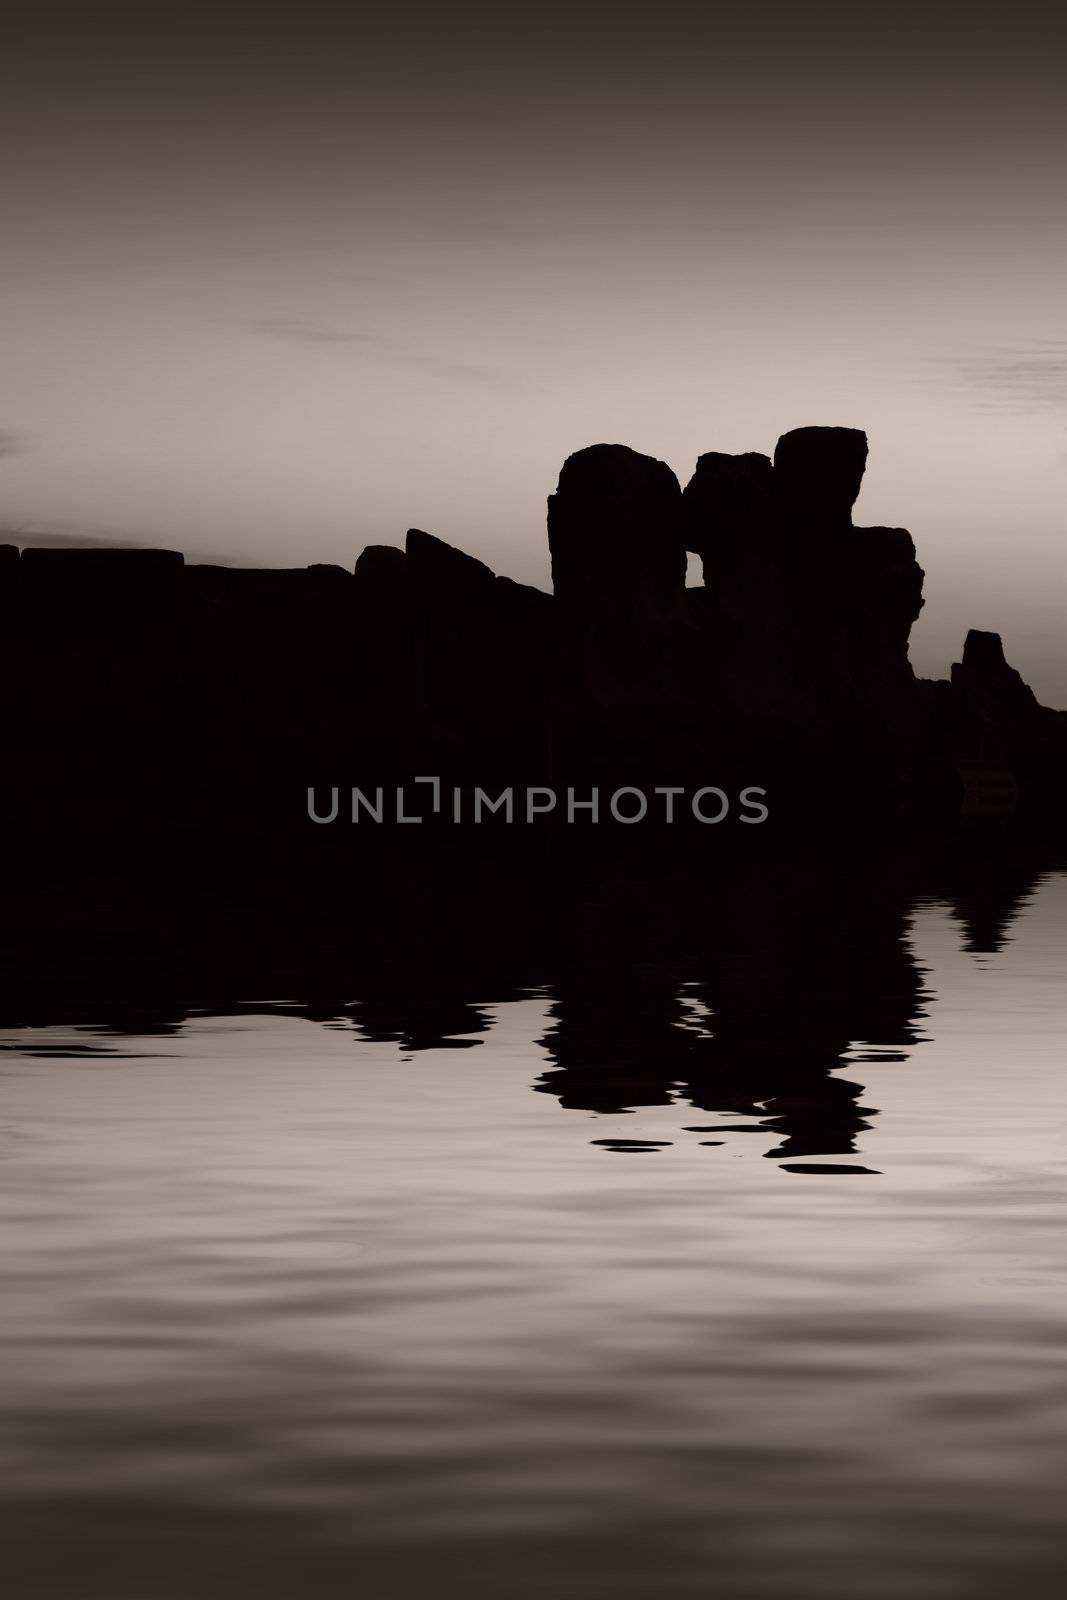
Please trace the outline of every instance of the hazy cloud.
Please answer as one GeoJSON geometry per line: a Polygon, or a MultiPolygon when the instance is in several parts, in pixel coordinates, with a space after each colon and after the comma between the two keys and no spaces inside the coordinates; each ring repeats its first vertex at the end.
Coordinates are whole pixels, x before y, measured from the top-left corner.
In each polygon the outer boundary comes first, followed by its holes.
{"type": "Polygon", "coordinates": [[[514,231],[510,226],[494,220],[458,215],[453,217],[439,216],[425,218],[417,227],[417,231],[427,237],[447,243],[483,242],[511,237],[514,231]]]}
{"type": "Polygon", "coordinates": [[[68,548],[72,549],[103,548],[139,548],[144,546],[135,541],[91,534],[70,532],[46,532],[16,528],[0,533],[0,542],[17,544],[23,548],[68,548]]]}
{"type": "Polygon", "coordinates": [[[418,368],[430,374],[471,383],[493,385],[504,387],[511,385],[513,381],[507,374],[495,368],[478,364],[455,361],[413,351],[397,351],[389,358],[418,368]]]}
{"type": "Polygon", "coordinates": [[[513,381],[500,369],[480,363],[457,360],[414,348],[402,340],[360,330],[347,330],[297,317],[268,317],[248,319],[243,325],[249,331],[270,338],[308,346],[347,345],[358,346],[368,357],[382,362],[413,367],[430,375],[467,383],[507,386],[513,381]]]}
{"type": "Polygon", "coordinates": [[[250,330],[265,336],[299,344],[375,344],[380,336],[361,330],[344,330],[302,318],[282,317],[250,319],[247,325],[250,330]]]}
{"type": "Polygon", "coordinates": [[[987,406],[1021,411],[1067,409],[1067,338],[1024,340],[1015,345],[996,346],[981,354],[954,358],[950,364],[957,383],[971,391],[976,401],[987,406]]]}

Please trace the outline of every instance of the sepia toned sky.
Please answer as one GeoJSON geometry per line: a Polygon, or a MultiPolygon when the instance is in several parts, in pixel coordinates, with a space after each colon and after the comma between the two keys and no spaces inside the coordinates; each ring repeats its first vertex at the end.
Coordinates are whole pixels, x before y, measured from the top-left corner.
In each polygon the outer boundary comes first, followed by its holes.
{"type": "Polygon", "coordinates": [[[276,565],[353,561],[365,542],[399,542],[413,523],[461,545],[510,575],[547,586],[544,504],[565,455],[593,441],[625,442],[669,461],[684,482],[702,450],[770,450],[779,432],[807,422],[863,426],[872,454],[856,520],[911,527],[928,577],[912,655],[922,673],[944,673],[969,624],[1002,630],[1009,656],[1051,703],[1067,705],[1067,346],[1066,13],[1052,4],[669,0],[302,3],[50,7],[45,0],[7,21],[0,37],[0,119],[3,297],[0,312],[0,523],[10,537],[167,543],[196,558],[276,565]]]}

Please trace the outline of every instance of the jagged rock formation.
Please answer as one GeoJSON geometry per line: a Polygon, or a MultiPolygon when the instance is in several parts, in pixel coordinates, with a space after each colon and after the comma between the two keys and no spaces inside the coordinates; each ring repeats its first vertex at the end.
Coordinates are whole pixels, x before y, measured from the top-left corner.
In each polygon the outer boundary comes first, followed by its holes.
{"type": "Polygon", "coordinates": [[[543,748],[547,700],[545,665],[552,655],[551,598],[540,591],[494,574],[485,564],[420,529],[410,529],[403,549],[369,546],[356,563],[353,588],[359,707],[366,729],[373,732],[377,751],[395,764],[402,752],[411,762],[430,750],[445,764],[483,759],[488,770],[506,761],[521,761],[524,747],[543,748]]]}
{"type": "Polygon", "coordinates": [[[708,677],[717,685],[735,723],[775,728],[782,739],[790,738],[790,729],[810,738],[819,727],[818,709],[795,669],[800,646],[799,624],[779,488],[770,458],[753,452],[735,456],[714,452],[701,455],[683,496],[687,548],[701,557],[704,589],[691,592],[691,613],[706,635],[708,677]]]}
{"type": "Polygon", "coordinates": [[[1031,785],[1048,790],[1057,787],[1057,773],[1067,747],[1067,714],[1041,706],[1018,672],[1006,662],[1000,635],[971,629],[966,638],[961,662],[952,665],[950,680],[953,746],[964,751],[971,762],[1004,764],[1030,774],[1031,785]]]}
{"type": "Polygon", "coordinates": [[[699,615],[713,642],[714,675],[724,687],[737,718],[774,728],[774,737],[815,746],[868,744],[872,738],[905,738],[913,680],[907,654],[908,633],[922,605],[922,575],[909,534],[900,529],[853,529],[852,509],[862,481],[867,454],[867,438],[855,429],[810,427],[789,432],[778,441],[773,460],[759,454],[701,456],[684,494],[687,546],[702,557],[706,592],[699,615]]]}
{"type": "Polygon", "coordinates": [[[782,502],[790,518],[828,532],[850,527],[852,509],[859,494],[868,454],[867,437],[861,430],[839,427],[804,427],[789,431],[778,440],[774,455],[775,479],[782,502]]]}
{"type": "Polygon", "coordinates": [[[691,636],[685,599],[686,556],[682,495],[677,478],[665,463],[620,445],[600,444],[575,453],[562,465],[557,490],[548,501],[548,532],[554,591],[559,613],[554,720],[571,759],[574,751],[610,750],[625,760],[651,759],[654,747],[662,761],[677,761],[679,720],[692,732],[708,710],[696,640],[691,636]]]}
{"type": "Polygon", "coordinates": [[[621,445],[593,445],[566,460],[547,512],[555,596],[513,582],[430,534],[412,528],[403,548],[368,546],[350,572],[332,566],[270,572],[188,565],[173,551],[0,548],[0,594],[6,637],[0,724],[16,754],[15,819],[67,812],[123,825],[174,820],[240,822],[249,796],[257,796],[262,826],[276,825],[266,794],[313,782],[368,781],[434,771],[476,781],[580,783],[609,773],[628,781],[717,780],[734,768],[748,782],[809,767],[855,775],[864,794],[893,798],[902,772],[921,795],[952,792],[945,775],[969,762],[1010,762],[1033,792],[1060,793],[1067,784],[1067,716],[1045,709],[1005,661],[998,636],[971,632],[949,682],[917,682],[908,659],[908,633],[922,606],[923,574],[906,530],[852,526],[867,455],[866,436],[847,428],[800,428],[784,435],[770,456],[702,454],[684,493],[669,466],[621,445]],[[701,556],[704,587],[685,589],[686,550],[701,556]]]}
{"type": "Polygon", "coordinates": [[[967,709],[994,726],[1026,725],[1034,722],[1041,710],[1035,696],[1017,671],[1006,662],[999,634],[971,629],[965,640],[962,660],[951,667],[951,683],[967,709]]]}
{"type": "Polygon", "coordinates": [[[607,598],[633,603],[650,612],[671,614],[678,606],[685,583],[686,564],[680,485],[668,465],[624,446],[600,444],[582,450],[569,457],[561,470],[558,486],[548,503],[548,535],[555,595],[565,607],[600,606],[607,598]]]}

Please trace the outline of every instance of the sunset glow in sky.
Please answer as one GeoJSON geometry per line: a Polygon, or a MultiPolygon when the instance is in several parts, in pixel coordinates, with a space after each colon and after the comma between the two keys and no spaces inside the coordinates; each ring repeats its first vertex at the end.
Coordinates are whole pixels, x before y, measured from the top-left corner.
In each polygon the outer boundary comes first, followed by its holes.
{"type": "Polygon", "coordinates": [[[4,29],[1,98],[3,259],[0,523],[18,543],[43,537],[167,544],[195,558],[274,565],[353,561],[365,542],[400,542],[409,524],[428,528],[513,576],[548,586],[543,506],[566,454],[594,441],[624,442],[669,461],[684,482],[702,450],[771,450],[779,432],[809,422],[865,427],[872,451],[856,521],[909,526],[928,578],[912,656],[921,672],[944,674],[969,625],[1001,630],[1009,656],[1048,702],[1066,705],[1067,243],[1063,8],[1044,4],[579,3],[390,5],[29,6],[4,29]]]}

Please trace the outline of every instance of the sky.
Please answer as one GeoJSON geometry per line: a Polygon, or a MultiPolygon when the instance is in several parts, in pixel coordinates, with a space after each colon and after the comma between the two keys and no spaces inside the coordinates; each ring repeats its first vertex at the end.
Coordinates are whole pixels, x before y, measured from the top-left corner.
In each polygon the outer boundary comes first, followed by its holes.
{"type": "Polygon", "coordinates": [[[864,427],[872,450],[856,522],[910,527],[928,580],[911,656],[922,674],[944,675],[970,625],[1003,632],[1007,653],[1049,703],[1067,706],[1065,489],[1067,485],[1067,96],[1063,88],[1067,11],[1039,0],[852,4],[781,0],[571,0],[219,4],[50,6],[45,0],[11,15],[0,35],[0,204],[3,213],[0,391],[0,526],[10,540],[165,544],[195,559],[259,565],[352,564],[365,543],[399,543],[412,524],[438,534],[514,577],[548,587],[544,508],[565,456],[591,442],[622,442],[668,461],[684,483],[703,450],[771,450],[781,431],[811,422],[864,427]]]}

